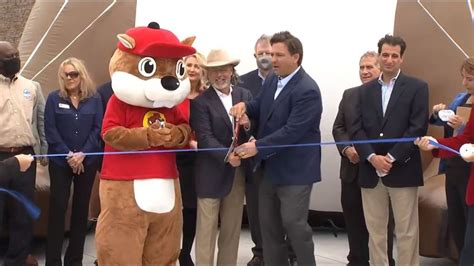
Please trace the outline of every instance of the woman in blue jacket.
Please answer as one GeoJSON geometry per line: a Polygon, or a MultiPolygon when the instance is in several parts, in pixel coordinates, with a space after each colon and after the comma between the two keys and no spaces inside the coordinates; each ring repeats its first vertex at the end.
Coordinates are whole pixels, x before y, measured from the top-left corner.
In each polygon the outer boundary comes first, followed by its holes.
{"type": "Polygon", "coordinates": [[[96,94],[95,87],[82,61],[75,58],[69,58],[61,63],[58,71],[59,89],[50,93],[45,106],[45,130],[49,154],[66,154],[63,156],[50,158],[49,171],[51,180],[47,242],[46,253],[46,265],[61,265],[61,254],[64,235],[65,219],[65,214],[68,204],[71,188],[71,183],[74,182],[69,244],[64,259],[64,265],[82,265],[84,243],[87,230],[87,222],[90,196],[95,176],[99,167],[98,156],[84,156],[85,153],[101,151],[100,140],[101,123],[103,115],[103,109],[100,97],[96,94]]]}

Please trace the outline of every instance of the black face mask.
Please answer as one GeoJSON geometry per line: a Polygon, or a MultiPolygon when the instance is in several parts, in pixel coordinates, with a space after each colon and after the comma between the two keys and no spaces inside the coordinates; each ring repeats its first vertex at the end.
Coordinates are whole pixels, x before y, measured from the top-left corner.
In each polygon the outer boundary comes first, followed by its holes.
{"type": "Polygon", "coordinates": [[[20,71],[21,64],[20,59],[19,57],[13,57],[15,58],[6,59],[2,60],[3,70],[5,76],[8,77],[12,77],[20,71]]]}

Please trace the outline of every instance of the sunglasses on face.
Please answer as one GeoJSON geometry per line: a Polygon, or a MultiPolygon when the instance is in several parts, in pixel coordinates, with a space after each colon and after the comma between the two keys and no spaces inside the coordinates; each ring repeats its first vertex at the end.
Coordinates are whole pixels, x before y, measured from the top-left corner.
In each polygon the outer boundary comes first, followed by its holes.
{"type": "Polygon", "coordinates": [[[66,78],[71,77],[69,78],[74,79],[78,77],[79,76],[79,72],[75,71],[70,71],[72,72],[68,72],[64,73],[64,74],[66,78]]]}

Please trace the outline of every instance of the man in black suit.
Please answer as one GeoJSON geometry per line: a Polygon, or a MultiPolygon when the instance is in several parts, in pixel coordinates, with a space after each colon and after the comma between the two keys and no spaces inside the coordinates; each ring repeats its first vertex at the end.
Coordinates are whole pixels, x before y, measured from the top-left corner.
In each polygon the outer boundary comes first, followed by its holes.
{"type": "MultiPolygon", "coordinates": [[[[419,265],[418,190],[418,186],[423,186],[423,176],[419,149],[411,142],[368,144],[355,145],[360,158],[359,169],[359,183],[361,187],[364,215],[369,233],[369,244],[370,264],[375,265],[388,265],[387,250],[387,227],[389,216],[389,201],[392,205],[395,222],[395,233],[397,240],[397,265],[419,265]]],[[[359,117],[349,129],[354,140],[398,138],[406,138],[424,136],[427,130],[429,112],[428,107],[428,86],[425,82],[410,76],[403,74],[400,70],[406,45],[403,38],[387,35],[378,42],[379,62],[383,73],[379,78],[362,85],[358,90],[359,98],[357,108],[359,117]]]]}
{"type": "Polygon", "coordinates": [[[297,264],[302,265],[315,265],[314,246],[312,239],[312,229],[307,223],[309,204],[313,183],[321,181],[320,170],[320,161],[321,151],[320,147],[298,147],[299,144],[314,143],[320,142],[320,132],[319,127],[322,111],[321,95],[317,84],[301,67],[303,56],[303,48],[300,40],[286,31],[274,34],[271,39],[273,73],[265,80],[261,92],[254,100],[232,106],[231,114],[238,119],[246,112],[249,118],[257,120],[258,126],[256,140],[248,142],[236,148],[235,152],[242,158],[254,157],[258,167],[257,171],[263,171],[263,179],[259,188],[259,216],[262,235],[264,259],[266,265],[288,265],[288,252],[285,240],[285,232],[289,238],[296,254],[297,264]],[[295,147],[277,148],[276,145],[296,145],[295,147]]]}
{"type": "MultiPolygon", "coordinates": [[[[195,247],[197,265],[213,265],[219,217],[220,219],[220,227],[218,243],[217,265],[236,265],[237,259],[245,191],[245,179],[243,166],[239,157],[231,153],[226,163],[226,151],[210,151],[197,153],[194,171],[196,184],[197,204],[196,238],[195,247]]],[[[231,106],[241,101],[247,101],[251,99],[251,93],[246,89],[236,86],[236,77],[235,66],[239,63],[238,59],[231,58],[225,50],[215,49],[210,52],[203,66],[207,71],[207,78],[211,86],[191,103],[191,113],[190,122],[195,133],[199,149],[220,148],[229,148],[233,140],[235,121],[229,114],[231,106]]],[[[246,130],[242,129],[238,138],[241,143],[248,141],[246,130]]],[[[243,126],[248,130],[250,125],[248,123],[243,126]]]]}
{"type": "MultiPolygon", "coordinates": [[[[341,203],[347,231],[349,246],[348,265],[369,265],[369,255],[368,242],[369,236],[365,222],[362,204],[361,191],[358,181],[358,164],[360,160],[358,154],[353,145],[337,145],[341,158],[340,174],[341,182],[341,203]]],[[[349,132],[348,128],[356,118],[356,108],[359,86],[345,90],[341,101],[339,105],[339,109],[333,127],[333,137],[337,142],[350,140],[349,132]]],[[[378,60],[378,53],[370,51],[362,55],[359,62],[359,76],[362,83],[364,84],[379,77],[380,73],[380,68],[378,60]]],[[[393,244],[393,215],[390,215],[388,233],[388,249],[389,265],[395,265],[392,254],[393,244]]]]}
{"type": "MultiPolygon", "coordinates": [[[[247,214],[251,236],[251,238],[255,245],[252,249],[253,257],[247,264],[247,266],[259,266],[264,265],[263,258],[262,240],[259,220],[258,217],[258,190],[262,175],[261,171],[252,172],[252,167],[248,167],[251,169],[247,169],[248,175],[253,176],[246,182],[246,206],[247,214]]],[[[263,84],[266,78],[271,72],[272,66],[271,47],[270,40],[271,36],[265,35],[261,35],[255,44],[255,50],[254,55],[258,68],[245,74],[240,77],[240,85],[249,90],[254,98],[260,93],[263,84]]],[[[296,260],[295,254],[291,247],[291,244],[287,240],[289,248],[289,256],[290,264],[293,265],[296,260]]]]}

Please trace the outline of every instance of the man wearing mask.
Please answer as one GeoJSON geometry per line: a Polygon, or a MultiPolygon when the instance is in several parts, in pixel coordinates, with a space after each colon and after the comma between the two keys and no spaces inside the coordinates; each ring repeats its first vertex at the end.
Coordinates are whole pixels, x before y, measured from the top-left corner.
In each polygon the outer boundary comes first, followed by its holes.
{"type": "MultiPolygon", "coordinates": [[[[258,195],[259,185],[262,178],[262,172],[257,170],[254,174],[251,169],[246,169],[248,175],[253,177],[246,184],[246,207],[251,236],[252,240],[256,246],[252,248],[253,258],[248,262],[247,266],[257,266],[264,265],[263,260],[262,239],[258,214],[258,195]]],[[[254,98],[260,93],[263,84],[267,76],[271,73],[272,67],[271,45],[270,42],[271,36],[266,35],[264,34],[258,38],[255,44],[255,51],[254,55],[256,62],[258,68],[245,74],[240,77],[241,86],[249,90],[254,98]]],[[[287,241],[289,249],[289,259],[292,266],[296,261],[294,252],[291,247],[290,241],[287,241]]]]}
{"type": "MultiPolygon", "coordinates": [[[[368,244],[369,236],[365,222],[362,204],[361,191],[358,181],[358,166],[360,159],[353,145],[338,145],[337,147],[341,156],[340,176],[341,180],[341,205],[342,205],[349,245],[348,265],[369,266],[369,251],[368,244]]],[[[345,90],[344,92],[333,127],[333,136],[336,142],[350,141],[349,128],[355,119],[356,107],[359,86],[345,90]]],[[[373,80],[380,76],[380,69],[377,52],[369,51],[362,55],[359,62],[359,76],[362,83],[364,84],[373,80]]],[[[389,265],[395,265],[392,254],[393,244],[393,216],[392,214],[389,221],[388,236],[388,251],[389,265]]]]}
{"type": "Polygon", "coordinates": [[[240,76],[241,86],[248,89],[252,94],[253,97],[255,97],[259,94],[264,81],[271,71],[272,67],[271,59],[272,61],[271,53],[271,49],[270,40],[271,36],[263,35],[258,38],[255,44],[255,51],[254,55],[256,62],[258,68],[245,74],[240,76]]]}
{"type": "MultiPolygon", "coordinates": [[[[35,154],[34,146],[39,145],[41,151],[47,150],[44,134],[44,101],[39,84],[25,78],[18,74],[21,65],[18,50],[9,42],[0,41],[0,120],[2,124],[0,131],[0,161],[21,154],[35,154]]],[[[9,243],[4,260],[4,265],[37,265],[36,261],[29,254],[33,230],[33,224],[25,209],[21,206],[19,202],[7,199],[4,195],[0,195],[0,223],[1,225],[5,208],[8,213],[9,243]]],[[[16,177],[0,181],[0,187],[15,190],[33,201],[36,175],[36,164],[34,161],[30,168],[16,177]]],[[[46,164],[46,159],[42,159],[42,164],[46,164]]]]}

